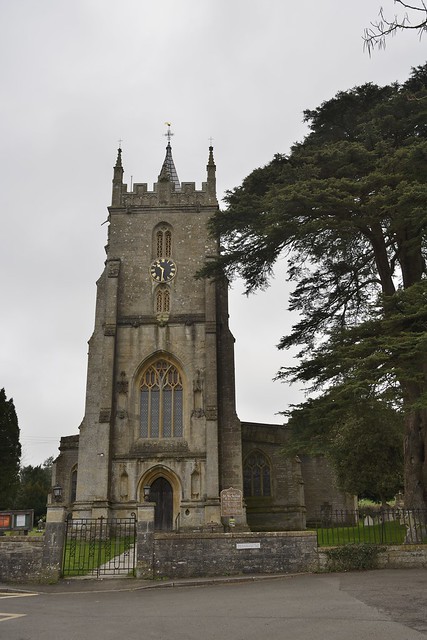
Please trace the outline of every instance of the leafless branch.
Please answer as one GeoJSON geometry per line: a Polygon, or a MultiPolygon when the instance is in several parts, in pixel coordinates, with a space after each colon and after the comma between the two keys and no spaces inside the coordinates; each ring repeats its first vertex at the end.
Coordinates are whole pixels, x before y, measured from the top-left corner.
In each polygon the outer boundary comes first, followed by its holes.
{"type": "Polygon", "coordinates": [[[420,38],[427,29],[427,5],[425,0],[418,0],[418,4],[409,4],[401,0],[394,0],[394,3],[400,6],[405,12],[400,15],[395,14],[392,19],[386,19],[383,7],[380,8],[378,20],[370,23],[370,26],[364,30],[363,41],[364,39],[364,47],[370,55],[376,46],[380,49],[385,48],[387,37],[396,35],[397,31],[410,30],[418,30],[420,38]],[[418,12],[412,17],[409,12],[418,12]],[[423,16],[420,20],[420,12],[423,16]]]}

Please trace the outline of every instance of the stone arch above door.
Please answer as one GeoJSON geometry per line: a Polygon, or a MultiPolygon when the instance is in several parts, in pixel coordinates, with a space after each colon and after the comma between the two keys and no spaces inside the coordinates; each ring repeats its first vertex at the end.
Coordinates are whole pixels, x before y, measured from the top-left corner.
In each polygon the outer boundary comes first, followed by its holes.
{"type": "MultiPolygon", "coordinates": [[[[154,493],[157,492],[157,496],[163,495],[165,502],[170,501],[171,515],[171,520],[167,526],[159,527],[159,510],[155,509],[155,523],[157,530],[167,530],[174,529],[177,517],[180,512],[180,504],[182,491],[181,482],[174,472],[167,467],[162,465],[156,465],[150,469],[143,475],[138,484],[138,500],[144,503],[144,486],[154,487],[154,493]],[[168,491],[167,485],[169,485],[171,494],[170,496],[167,495],[168,491]]],[[[150,502],[154,497],[153,493],[150,493],[150,502]]],[[[169,508],[164,503],[164,507],[169,508]]],[[[164,526],[166,521],[163,521],[164,526]]]]}

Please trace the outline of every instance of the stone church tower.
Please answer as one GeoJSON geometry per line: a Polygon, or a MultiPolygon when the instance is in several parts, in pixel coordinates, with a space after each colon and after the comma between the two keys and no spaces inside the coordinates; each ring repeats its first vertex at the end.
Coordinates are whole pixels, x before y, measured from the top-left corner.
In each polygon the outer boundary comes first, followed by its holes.
{"type": "Polygon", "coordinates": [[[172,156],[169,129],[166,156],[152,192],[145,183],[134,184],[129,192],[123,181],[122,153],[119,148],[114,172],[105,268],[97,283],[95,327],[89,342],[86,406],[79,434],[62,437],[53,472],[53,484],[61,488],[62,496],[57,504],[73,519],[106,517],[125,518],[136,512],[148,493],[149,503],[155,503],[154,530],[186,531],[223,530],[220,509],[220,491],[229,488],[243,490],[246,505],[241,516],[235,515],[236,528],[263,531],[300,530],[320,512],[353,507],[354,499],[338,490],[334,476],[324,458],[285,456],[289,435],[286,425],[240,423],[235,411],[234,340],[228,325],[228,284],[195,278],[198,269],[218,255],[218,242],[209,234],[208,221],[218,208],[213,147],[209,148],[206,180],[199,191],[192,182],[180,183],[172,156]]]}
{"type": "MultiPolygon", "coordinates": [[[[123,181],[122,153],[120,148],[114,169],[105,268],[98,281],[95,326],[89,345],[86,406],[78,440],[78,465],[74,471],[73,518],[106,516],[127,518],[144,499],[144,487],[150,487],[150,501],[156,502],[155,529],[169,530],[174,528],[198,530],[221,523],[219,495],[223,488],[243,489],[241,424],[236,415],[234,383],[234,340],[228,327],[227,286],[223,283],[195,279],[195,274],[205,262],[218,254],[218,244],[208,233],[208,220],[218,208],[213,147],[209,148],[206,180],[199,191],[192,182],[180,183],[172,156],[169,129],[166,156],[152,191],[143,183],[135,183],[130,191],[123,181]]],[[[237,519],[237,526],[246,527],[244,516],[237,519]]]]}

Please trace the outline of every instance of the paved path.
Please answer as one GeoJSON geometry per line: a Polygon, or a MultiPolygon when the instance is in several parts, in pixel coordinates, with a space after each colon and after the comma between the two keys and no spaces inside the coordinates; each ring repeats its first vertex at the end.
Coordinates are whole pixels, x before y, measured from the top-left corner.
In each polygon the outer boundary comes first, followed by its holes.
{"type": "Polygon", "coordinates": [[[135,545],[131,545],[126,551],[119,555],[115,556],[105,563],[98,566],[99,576],[112,579],[118,576],[126,570],[129,574],[132,573],[134,564],[135,545]]]}
{"type": "Polygon", "coordinates": [[[302,574],[291,576],[235,580],[226,577],[212,585],[212,580],[170,581],[150,583],[129,579],[91,581],[87,580],[72,580],[31,590],[23,594],[9,592],[0,595],[0,638],[11,640],[44,640],[49,637],[58,640],[106,640],[124,637],[128,640],[216,640],[220,639],[249,640],[419,640],[427,638],[427,570],[388,570],[340,574],[302,574]]]}

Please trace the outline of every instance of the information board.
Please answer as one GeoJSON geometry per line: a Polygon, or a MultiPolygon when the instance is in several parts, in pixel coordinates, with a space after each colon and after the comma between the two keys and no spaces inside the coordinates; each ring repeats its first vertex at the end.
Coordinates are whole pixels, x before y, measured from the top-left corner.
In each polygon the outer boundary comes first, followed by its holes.
{"type": "Polygon", "coordinates": [[[231,488],[222,490],[220,495],[221,501],[221,516],[226,517],[240,516],[243,515],[243,494],[241,490],[230,487],[231,488]]]}

